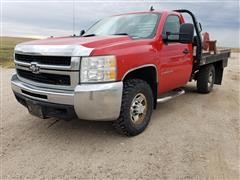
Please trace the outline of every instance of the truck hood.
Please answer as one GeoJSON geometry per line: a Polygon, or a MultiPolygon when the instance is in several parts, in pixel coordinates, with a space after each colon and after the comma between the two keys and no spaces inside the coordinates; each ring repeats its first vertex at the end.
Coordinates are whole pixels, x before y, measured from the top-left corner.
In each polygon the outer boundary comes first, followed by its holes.
{"type": "Polygon", "coordinates": [[[133,41],[127,36],[96,36],[92,37],[68,37],[54,38],[50,38],[42,40],[38,40],[22,43],[16,46],[15,48],[15,52],[23,53],[27,53],[43,55],[47,55],[68,56],[89,56],[94,49],[107,47],[108,46],[112,46],[133,41]]]}

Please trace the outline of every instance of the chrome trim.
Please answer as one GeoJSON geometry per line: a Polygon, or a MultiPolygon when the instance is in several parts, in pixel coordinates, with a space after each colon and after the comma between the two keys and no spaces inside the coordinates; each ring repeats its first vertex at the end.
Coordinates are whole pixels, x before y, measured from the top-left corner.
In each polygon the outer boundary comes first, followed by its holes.
{"type": "Polygon", "coordinates": [[[30,55],[36,55],[55,56],[89,56],[93,50],[93,48],[88,48],[81,45],[39,45],[23,44],[19,44],[17,45],[16,46],[14,51],[17,52],[15,53],[30,55]]]}
{"type": "Polygon", "coordinates": [[[154,64],[146,64],[144,65],[138,66],[131,69],[126,72],[125,73],[122,78],[123,81],[125,77],[131,72],[135,70],[136,70],[146,67],[154,67],[156,71],[156,79],[158,83],[158,73],[157,66],[154,64]]]}
{"type": "Polygon", "coordinates": [[[75,88],[74,105],[74,107],[75,111],[79,118],[87,120],[115,120],[119,117],[121,108],[122,94],[123,86],[123,82],[114,82],[112,83],[90,84],[80,85],[75,88]]]}
{"type": "Polygon", "coordinates": [[[122,82],[105,83],[97,84],[93,84],[77,85],[75,89],[71,91],[48,89],[49,88],[38,87],[27,84],[23,82],[18,78],[16,74],[14,74],[11,80],[11,84],[13,92],[18,93],[24,96],[35,100],[52,103],[68,105],[73,105],[76,113],[79,119],[92,120],[116,120],[120,114],[122,94],[123,84],[122,82]],[[47,99],[44,99],[24,94],[22,91],[23,90],[33,93],[47,96],[47,99]]]}
{"type": "Polygon", "coordinates": [[[157,99],[157,103],[162,103],[170,100],[181,95],[185,94],[185,90],[183,89],[176,89],[178,90],[174,90],[177,92],[172,91],[172,94],[167,96],[163,97],[157,99]]]}
{"type": "Polygon", "coordinates": [[[40,66],[39,68],[38,64],[33,62],[33,63],[30,64],[29,69],[33,74],[39,74],[40,72],[39,73],[40,69],[40,66]]]}
{"type": "Polygon", "coordinates": [[[46,102],[48,102],[62,104],[68,105],[72,105],[73,103],[74,94],[73,91],[54,91],[50,89],[46,89],[42,88],[40,89],[37,87],[36,87],[26,84],[19,79],[18,78],[16,74],[15,73],[12,77],[11,82],[11,86],[13,91],[29,98],[46,102]],[[35,97],[22,93],[22,89],[23,90],[33,93],[47,96],[47,99],[44,99],[35,97]]]}
{"type": "MultiPolygon", "coordinates": [[[[22,81],[31,85],[42,87],[55,89],[70,90],[74,90],[74,89],[79,83],[79,71],[68,71],[50,70],[41,69],[40,68],[39,73],[44,73],[60,75],[69,75],[70,77],[70,85],[53,85],[45,83],[42,83],[30,80],[20,76],[20,75],[17,74],[18,78],[22,81]]],[[[16,65],[16,70],[19,69],[29,71],[31,72],[28,67],[27,67],[16,65]]]]}
{"type": "Polygon", "coordinates": [[[17,53],[27,55],[60,56],[70,56],[71,58],[71,63],[69,66],[59,65],[61,66],[55,65],[51,65],[43,64],[35,62],[34,61],[30,63],[25,62],[17,61],[14,56],[14,61],[16,65],[16,69],[22,69],[27,70],[31,70],[29,69],[32,63],[35,63],[39,69],[39,73],[61,74],[68,75],[69,75],[71,80],[71,84],[69,86],[63,85],[54,85],[43,83],[39,83],[22,77],[18,75],[19,79],[24,82],[41,87],[56,89],[69,90],[74,90],[75,86],[79,84],[80,78],[79,72],[80,68],[80,64],[81,56],[89,56],[91,53],[93,49],[91,48],[87,48],[83,46],[79,45],[36,45],[20,44],[15,47],[15,53],[17,53]]]}
{"type": "MultiPolygon", "coordinates": [[[[80,66],[80,57],[71,57],[71,62],[70,66],[56,65],[50,65],[46,64],[36,63],[40,68],[45,69],[63,70],[79,70],[80,66]]],[[[15,59],[14,60],[15,64],[17,65],[29,67],[32,64],[30,63],[19,61],[15,59]]],[[[35,63],[34,61],[31,63],[35,63]]]]}

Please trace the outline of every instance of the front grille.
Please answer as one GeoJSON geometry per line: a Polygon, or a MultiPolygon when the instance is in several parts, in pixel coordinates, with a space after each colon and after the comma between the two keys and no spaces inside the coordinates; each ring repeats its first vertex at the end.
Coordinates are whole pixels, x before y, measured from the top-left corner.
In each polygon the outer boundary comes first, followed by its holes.
{"type": "Polygon", "coordinates": [[[68,75],[50,74],[48,73],[43,73],[35,74],[29,71],[24,70],[20,69],[17,69],[17,73],[19,76],[24,78],[30,80],[37,82],[42,83],[53,85],[70,85],[70,76],[68,75]]]}
{"type": "Polygon", "coordinates": [[[70,66],[71,62],[71,57],[63,56],[45,56],[31,55],[17,54],[16,52],[15,57],[15,59],[18,61],[27,63],[36,62],[40,64],[52,65],[63,66],[70,66]]]}

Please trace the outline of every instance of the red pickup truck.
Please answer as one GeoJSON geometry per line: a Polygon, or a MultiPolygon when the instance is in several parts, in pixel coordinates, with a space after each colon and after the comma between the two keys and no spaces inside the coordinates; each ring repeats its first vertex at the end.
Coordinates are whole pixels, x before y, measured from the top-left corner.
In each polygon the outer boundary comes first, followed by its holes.
{"type": "Polygon", "coordinates": [[[14,57],[16,71],[11,80],[12,89],[18,101],[29,109],[30,113],[41,118],[56,117],[64,119],[79,118],[77,119],[111,121],[118,132],[131,136],[141,133],[147,126],[151,117],[152,110],[156,108],[158,102],[162,102],[185,93],[181,87],[193,80],[197,80],[197,92],[202,93],[209,93],[212,89],[214,84],[222,84],[223,71],[230,55],[230,50],[218,51],[213,54],[207,51],[203,51],[203,45],[200,25],[192,12],[183,9],[171,11],[150,11],[116,15],[99,21],[78,36],[51,38],[18,44],[15,48],[14,57]],[[183,16],[184,12],[191,17],[193,23],[185,23],[183,16]]]}

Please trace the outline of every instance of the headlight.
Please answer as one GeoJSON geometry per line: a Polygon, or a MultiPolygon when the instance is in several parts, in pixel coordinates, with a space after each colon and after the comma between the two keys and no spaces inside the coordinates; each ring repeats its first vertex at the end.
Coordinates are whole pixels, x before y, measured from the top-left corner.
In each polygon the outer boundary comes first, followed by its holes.
{"type": "Polygon", "coordinates": [[[103,56],[87,57],[83,57],[81,61],[81,81],[82,83],[87,82],[98,82],[115,81],[116,79],[116,57],[114,56],[109,56],[103,56]]]}

